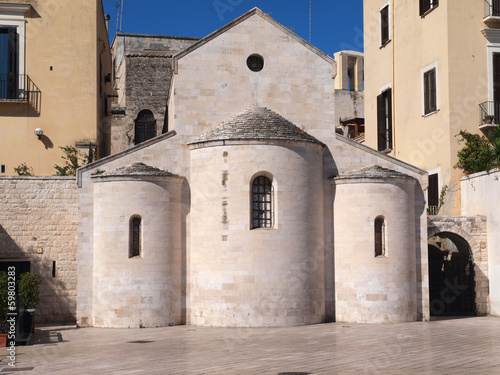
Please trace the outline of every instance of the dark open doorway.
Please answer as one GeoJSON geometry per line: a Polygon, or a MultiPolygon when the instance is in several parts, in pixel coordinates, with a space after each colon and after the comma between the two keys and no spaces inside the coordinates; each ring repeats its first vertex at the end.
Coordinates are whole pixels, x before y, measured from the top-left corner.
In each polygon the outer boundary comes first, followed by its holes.
{"type": "Polygon", "coordinates": [[[443,232],[435,235],[429,239],[429,292],[430,310],[431,316],[473,316],[476,312],[474,284],[474,265],[472,257],[471,249],[467,241],[457,234],[449,232],[443,232]]]}

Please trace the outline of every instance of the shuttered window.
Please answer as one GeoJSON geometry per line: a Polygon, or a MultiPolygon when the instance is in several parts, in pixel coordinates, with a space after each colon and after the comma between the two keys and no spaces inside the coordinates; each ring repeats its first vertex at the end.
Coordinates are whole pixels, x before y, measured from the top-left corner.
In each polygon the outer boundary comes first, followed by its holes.
{"type": "Polygon", "coordinates": [[[392,103],[391,99],[392,91],[393,90],[389,89],[381,93],[377,98],[377,127],[378,151],[384,151],[393,149],[392,132],[392,103]]]}
{"type": "Polygon", "coordinates": [[[433,174],[429,176],[428,199],[428,206],[433,206],[437,207],[439,203],[438,174],[433,174]]]}
{"type": "Polygon", "coordinates": [[[428,114],[437,111],[436,90],[436,69],[432,69],[426,72],[425,72],[423,77],[424,81],[424,114],[428,114]]]}
{"type": "Polygon", "coordinates": [[[386,44],[389,40],[389,34],[390,36],[389,29],[389,5],[388,5],[383,8],[380,11],[381,34],[381,44],[382,46],[386,44]]]}
{"type": "Polygon", "coordinates": [[[0,27],[0,99],[17,99],[18,83],[18,59],[19,61],[18,52],[18,38],[17,29],[14,27],[0,27]]]}
{"type": "Polygon", "coordinates": [[[420,0],[420,16],[422,16],[427,12],[432,9],[438,6],[439,4],[439,0],[420,0]]]}

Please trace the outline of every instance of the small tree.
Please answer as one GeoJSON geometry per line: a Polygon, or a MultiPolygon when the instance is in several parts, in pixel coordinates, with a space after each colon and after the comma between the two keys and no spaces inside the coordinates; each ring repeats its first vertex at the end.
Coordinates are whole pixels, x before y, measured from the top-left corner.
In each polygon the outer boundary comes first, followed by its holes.
{"type": "Polygon", "coordinates": [[[20,176],[34,176],[34,172],[32,167],[28,166],[27,166],[26,162],[24,162],[19,165],[20,166],[14,167],[14,171],[20,176]]]}
{"type": "Polygon", "coordinates": [[[76,147],[67,145],[59,148],[65,153],[62,157],[65,161],[65,166],[60,166],[56,164],[53,166],[56,170],[56,176],[76,176],[76,171],[79,167],[87,164],[97,159],[97,149],[89,150],[89,154],[85,154],[79,151],[76,147]]]}
{"type": "Polygon", "coordinates": [[[459,134],[465,142],[464,147],[458,151],[458,161],[455,167],[463,170],[465,174],[471,174],[491,169],[492,168],[492,164],[495,158],[495,153],[487,139],[476,134],[473,134],[466,131],[460,131],[459,134]]]}
{"type": "Polygon", "coordinates": [[[42,282],[41,274],[32,274],[27,272],[20,275],[19,281],[18,288],[19,293],[24,295],[24,299],[25,305],[27,309],[35,309],[39,301],[39,287],[42,282]]]}

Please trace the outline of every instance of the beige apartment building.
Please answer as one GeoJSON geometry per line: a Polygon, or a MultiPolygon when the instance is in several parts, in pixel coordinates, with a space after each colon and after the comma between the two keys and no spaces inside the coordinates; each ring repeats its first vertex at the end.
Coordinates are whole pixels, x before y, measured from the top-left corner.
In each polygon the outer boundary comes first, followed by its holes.
{"type": "Polygon", "coordinates": [[[373,148],[426,170],[429,174],[428,205],[432,208],[438,206],[439,196],[444,186],[448,186],[444,205],[439,214],[460,214],[460,177],[464,175],[461,170],[454,168],[457,162],[457,151],[463,147],[458,134],[460,130],[487,135],[492,126],[483,123],[486,115],[499,115],[500,92],[496,91],[498,64],[496,57],[500,55],[500,2],[491,0],[480,1],[456,0],[421,0],[401,1],[372,0],[364,2],[365,48],[365,91],[366,143],[373,148]]]}
{"type": "Polygon", "coordinates": [[[74,1],[56,0],[43,0],[22,1],[0,1],[0,124],[2,132],[0,139],[0,176],[15,175],[14,168],[24,163],[33,168],[34,175],[51,175],[55,173],[53,164],[63,164],[61,146],[77,146],[85,152],[90,148],[94,149],[100,144],[100,154],[105,155],[110,150],[106,116],[107,92],[110,88],[111,59],[105,18],[101,0],[74,1]]]}

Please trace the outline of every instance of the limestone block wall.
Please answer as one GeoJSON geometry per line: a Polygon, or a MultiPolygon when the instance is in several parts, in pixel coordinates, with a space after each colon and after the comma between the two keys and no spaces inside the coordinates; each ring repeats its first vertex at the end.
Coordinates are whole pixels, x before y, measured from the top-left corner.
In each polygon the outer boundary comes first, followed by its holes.
{"type": "Polygon", "coordinates": [[[256,106],[269,108],[280,114],[299,127],[304,127],[308,133],[325,142],[334,136],[334,127],[338,118],[335,114],[335,89],[336,61],[319,51],[308,46],[306,42],[291,35],[290,31],[257,11],[243,22],[234,25],[219,35],[195,49],[182,52],[174,58],[174,67],[175,71],[169,106],[169,130],[175,130],[181,134],[193,135],[202,134],[215,125],[250,107],[256,106]],[[247,65],[247,58],[253,54],[261,55],[264,61],[264,67],[260,72],[251,71],[247,65]]]}
{"type": "MultiPolygon", "coordinates": [[[[489,254],[495,252],[495,246],[490,250],[489,236],[492,235],[492,240],[494,244],[495,227],[490,226],[494,232],[490,235],[490,230],[487,230],[487,216],[470,217],[460,216],[430,216],[428,220],[428,236],[429,238],[441,232],[449,232],[457,234],[465,240],[470,247],[474,264],[474,278],[475,284],[474,289],[475,293],[476,315],[487,315],[490,311],[490,288],[496,288],[495,283],[490,280],[489,259],[489,254]]],[[[495,274],[492,278],[495,279],[495,274]]]]}
{"type": "Polygon", "coordinates": [[[41,273],[43,280],[40,290],[40,300],[36,314],[37,323],[61,323],[76,322],[77,244],[78,195],[75,177],[1,177],[0,182],[0,261],[30,261],[31,271],[41,273]],[[36,254],[37,247],[43,247],[43,254],[36,254]],[[53,276],[53,262],[55,262],[55,272],[53,276]]]}
{"type": "Polygon", "coordinates": [[[334,203],[335,257],[335,268],[336,322],[376,323],[416,321],[418,317],[417,268],[417,258],[415,240],[415,221],[414,184],[406,181],[364,181],[346,182],[336,181],[333,186],[334,203]],[[375,256],[375,220],[378,216],[385,219],[385,256],[375,256]]]}
{"type": "Polygon", "coordinates": [[[461,179],[462,209],[462,215],[484,215],[487,219],[487,253],[483,257],[487,255],[488,263],[490,311],[492,315],[500,316],[500,215],[498,208],[500,205],[500,171],[496,170],[491,172],[484,172],[468,176],[461,179]]]}
{"type": "Polygon", "coordinates": [[[188,256],[190,284],[189,293],[191,313],[191,324],[210,326],[287,326],[319,323],[324,321],[325,311],[324,269],[322,155],[320,146],[305,147],[294,144],[273,145],[267,144],[229,145],[224,146],[191,149],[191,245],[188,256]],[[274,205],[274,228],[251,229],[251,184],[254,177],[263,174],[272,180],[274,205]]]}
{"type": "Polygon", "coordinates": [[[92,326],[103,327],[150,327],[181,323],[181,287],[182,277],[181,254],[181,179],[177,177],[147,177],[133,178],[118,177],[94,178],[94,242],[93,265],[93,304],[91,320],[92,326]],[[130,231],[130,219],[136,215],[142,218],[142,248],[140,256],[129,257],[130,231]]]}

